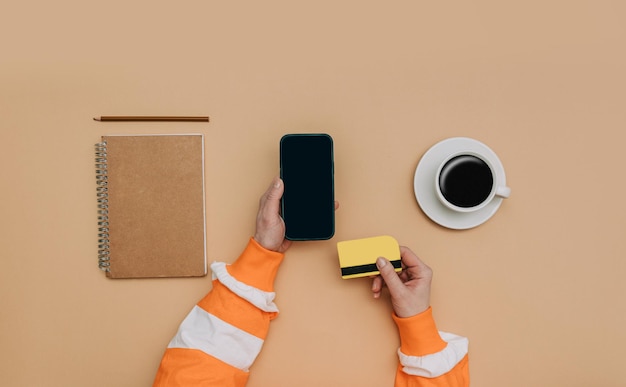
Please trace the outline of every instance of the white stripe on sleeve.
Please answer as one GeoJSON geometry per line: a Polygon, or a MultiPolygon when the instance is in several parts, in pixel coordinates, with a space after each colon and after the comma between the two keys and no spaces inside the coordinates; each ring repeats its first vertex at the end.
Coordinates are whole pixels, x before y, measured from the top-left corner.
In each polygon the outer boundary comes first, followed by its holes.
{"type": "Polygon", "coordinates": [[[261,350],[263,344],[263,340],[240,329],[218,318],[199,307],[195,306],[182,323],[177,333],[169,344],[167,348],[184,348],[200,350],[232,366],[247,372],[261,350]]]}
{"type": "Polygon", "coordinates": [[[244,299],[263,311],[268,312],[278,312],[278,308],[273,301],[275,297],[275,292],[266,292],[239,281],[229,274],[226,268],[226,264],[222,262],[215,262],[210,265],[213,272],[213,277],[217,279],[230,290],[238,296],[244,299]]]}
{"type": "Polygon", "coordinates": [[[402,364],[404,373],[429,378],[435,378],[445,374],[453,369],[465,356],[468,352],[469,342],[467,338],[444,332],[439,332],[442,339],[447,342],[447,346],[441,351],[436,353],[423,356],[409,356],[404,354],[398,349],[398,353],[401,365],[402,364]]]}

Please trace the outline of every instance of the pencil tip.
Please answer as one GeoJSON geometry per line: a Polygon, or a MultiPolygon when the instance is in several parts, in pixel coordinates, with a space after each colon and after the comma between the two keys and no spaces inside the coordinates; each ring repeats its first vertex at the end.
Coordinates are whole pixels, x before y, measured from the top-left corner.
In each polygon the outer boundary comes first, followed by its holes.
{"type": "Polygon", "coordinates": [[[100,121],[100,118],[98,117],[94,117],[93,120],[98,121],[100,121]]]}

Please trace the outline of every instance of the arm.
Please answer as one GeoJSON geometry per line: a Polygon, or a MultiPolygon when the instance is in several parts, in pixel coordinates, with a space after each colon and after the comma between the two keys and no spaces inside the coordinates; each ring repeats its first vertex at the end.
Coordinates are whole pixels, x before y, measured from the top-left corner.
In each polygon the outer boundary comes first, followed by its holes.
{"type": "Polygon", "coordinates": [[[398,275],[385,258],[378,258],[377,265],[381,274],[373,280],[372,289],[375,298],[380,298],[383,282],[388,286],[394,313],[393,318],[399,331],[401,345],[398,350],[399,362],[396,374],[395,387],[407,386],[430,387],[442,386],[451,387],[469,386],[468,342],[466,338],[443,332],[437,330],[430,305],[430,289],[432,278],[432,270],[426,265],[408,248],[401,247],[403,271],[398,275]]]}
{"type": "Polygon", "coordinates": [[[192,310],[181,324],[178,331],[167,347],[156,375],[154,386],[243,386],[247,383],[249,369],[260,352],[269,329],[270,321],[277,316],[278,310],[274,302],[273,283],[284,254],[290,243],[284,239],[284,223],[278,214],[279,202],[283,192],[282,180],[276,179],[261,198],[257,217],[255,237],[251,238],[245,250],[233,264],[213,263],[211,267],[213,274],[213,288],[192,310]]]}

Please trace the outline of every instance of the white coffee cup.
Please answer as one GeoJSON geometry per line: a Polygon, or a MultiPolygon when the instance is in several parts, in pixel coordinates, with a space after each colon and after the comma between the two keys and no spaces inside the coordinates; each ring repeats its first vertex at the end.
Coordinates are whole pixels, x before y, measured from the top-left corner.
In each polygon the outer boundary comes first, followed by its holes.
{"type": "Polygon", "coordinates": [[[465,213],[477,211],[483,208],[496,197],[505,198],[509,197],[511,190],[500,181],[490,161],[480,154],[470,151],[463,151],[452,154],[443,161],[438,168],[434,183],[437,196],[441,203],[450,209],[459,212],[465,213]]]}

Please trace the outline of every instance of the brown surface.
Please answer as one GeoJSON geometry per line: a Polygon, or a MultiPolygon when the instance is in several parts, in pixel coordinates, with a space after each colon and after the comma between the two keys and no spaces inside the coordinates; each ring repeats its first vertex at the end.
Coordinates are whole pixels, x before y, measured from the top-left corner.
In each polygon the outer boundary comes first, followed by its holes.
{"type": "Polygon", "coordinates": [[[85,2],[65,0],[37,4],[10,2],[0,15],[0,163],[1,173],[0,372],[4,384],[14,386],[149,386],[164,348],[193,304],[209,289],[209,278],[110,281],[97,268],[93,145],[103,134],[205,133],[208,260],[234,260],[252,233],[258,198],[278,170],[278,141],[284,132],[329,132],[335,139],[337,197],[340,201],[336,235],[331,241],[295,244],[281,268],[276,286],[281,314],[274,322],[265,347],[254,366],[249,386],[391,386],[395,369],[397,339],[386,302],[371,299],[368,279],[344,281],[339,276],[335,241],[387,234],[412,247],[435,271],[432,302],[440,328],[470,337],[472,385],[491,387],[625,385],[622,348],[626,346],[625,272],[626,186],[622,179],[626,97],[625,4],[617,1],[437,2],[314,2],[303,5],[283,1],[241,4],[115,2],[97,7],[85,2]],[[458,233],[435,225],[422,214],[412,192],[412,177],[420,156],[438,140],[459,135],[477,138],[494,149],[504,164],[512,194],[493,218],[480,227],[458,233]],[[95,123],[92,116],[115,115],[209,115],[212,123],[95,123]]]}

